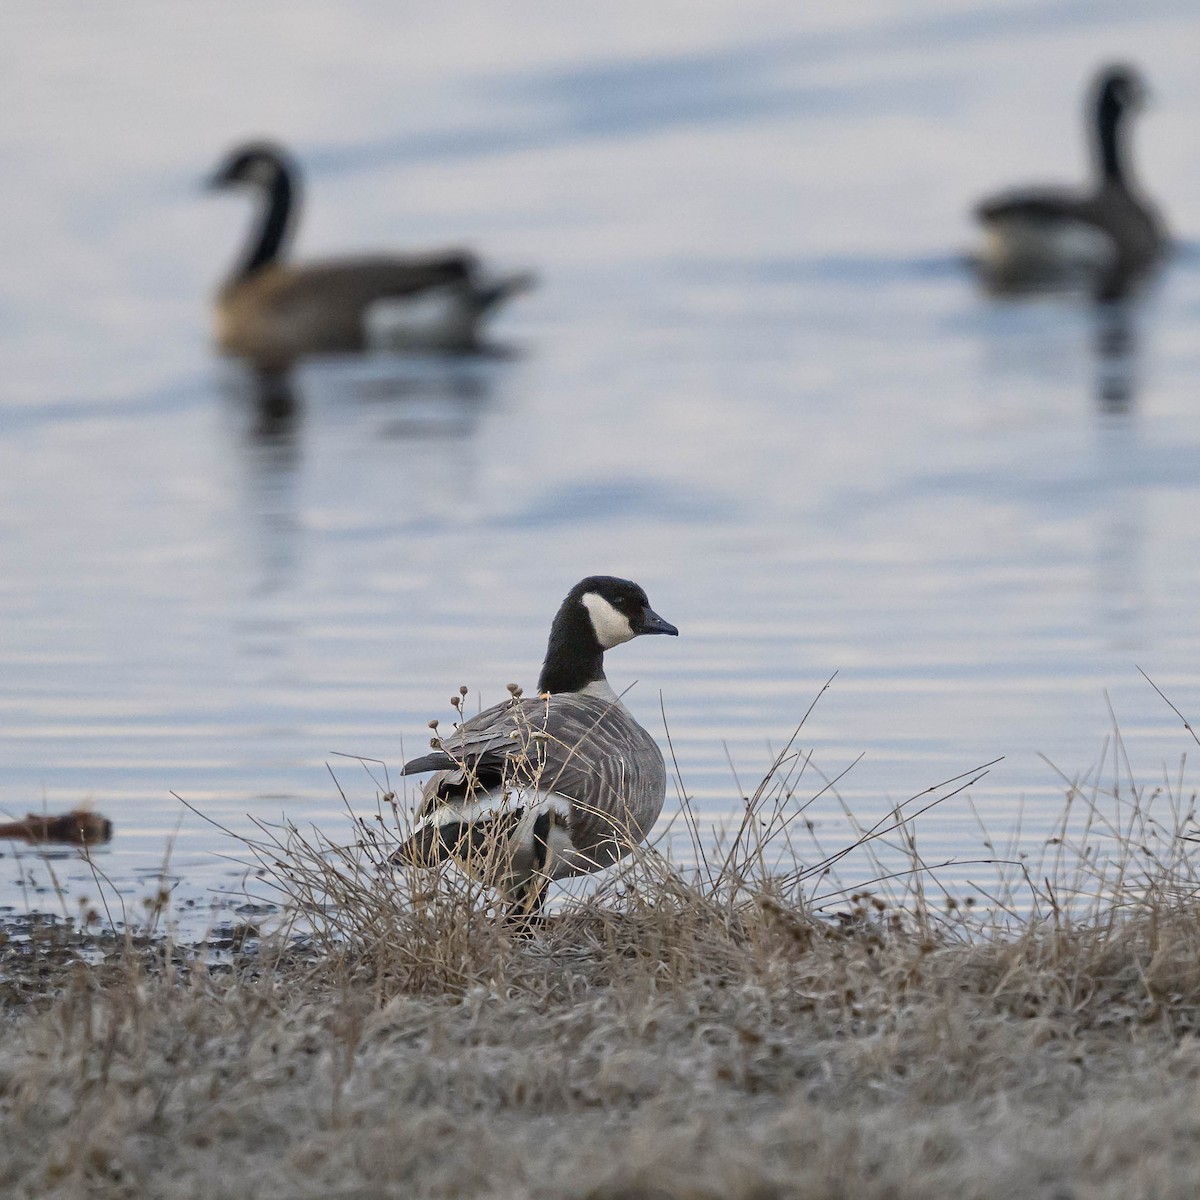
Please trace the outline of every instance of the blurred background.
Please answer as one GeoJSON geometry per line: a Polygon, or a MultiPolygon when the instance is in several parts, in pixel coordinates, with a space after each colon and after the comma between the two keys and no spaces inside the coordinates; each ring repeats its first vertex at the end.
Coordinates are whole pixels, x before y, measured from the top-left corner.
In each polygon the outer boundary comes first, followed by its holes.
{"type": "MultiPolygon", "coordinates": [[[[1200,717],[1200,137],[1200,19],[1193,0],[787,4],[774,2],[333,4],[266,0],[253,4],[8,5],[0,66],[0,805],[13,815],[92,802],[118,829],[96,861],[131,902],[146,894],[178,825],[171,869],[177,904],[201,909],[242,879],[220,834],[181,808],[172,791],[233,829],[285,817],[342,833],[330,762],[353,804],[373,808],[371,779],[334,752],[400,763],[420,748],[460,682],[472,708],[535,681],[552,613],[574,580],[598,571],[637,579],[681,638],[638,641],[609,656],[609,678],[664,746],[660,691],[684,785],[709,819],[735,812],[831,673],[839,674],[803,730],[814,788],[864,755],[837,790],[863,818],[976,764],[1005,755],[973,795],[990,828],[1007,831],[1022,804],[1031,828],[1059,812],[1061,778],[1093,768],[1116,712],[1135,774],[1151,782],[1191,744],[1135,668],[1141,665],[1185,713],[1200,717]],[[508,305],[491,327],[492,353],[456,359],[380,355],[298,369],[293,414],[264,426],[238,369],[211,351],[211,297],[241,248],[252,210],[246,196],[205,194],[201,184],[231,145],[257,135],[282,141],[305,169],[299,255],[469,245],[498,268],[535,269],[540,287],[508,305]],[[1134,162],[1178,240],[1174,258],[1113,335],[1086,299],[989,300],[968,269],[974,201],[1006,184],[1088,178],[1083,101],[1095,69],[1114,58],[1140,66],[1154,99],[1133,130],[1134,162]]],[[[31,852],[0,844],[0,906],[52,906],[46,865],[31,852]]],[[[974,817],[955,801],[921,821],[929,857],[978,851],[974,817]]],[[[73,852],[52,866],[73,897],[96,888],[73,852]]]]}

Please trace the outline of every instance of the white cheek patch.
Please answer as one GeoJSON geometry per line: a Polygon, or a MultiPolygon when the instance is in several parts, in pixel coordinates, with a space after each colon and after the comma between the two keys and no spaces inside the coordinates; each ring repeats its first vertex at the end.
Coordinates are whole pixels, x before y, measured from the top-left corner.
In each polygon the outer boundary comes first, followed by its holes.
{"type": "Polygon", "coordinates": [[[601,647],[606,650],[630,640],[635,636],[628,619],[621,613],[605,598],[594,592],[587,592],[580,599],[589,613],[593,628],[601,647]]]}

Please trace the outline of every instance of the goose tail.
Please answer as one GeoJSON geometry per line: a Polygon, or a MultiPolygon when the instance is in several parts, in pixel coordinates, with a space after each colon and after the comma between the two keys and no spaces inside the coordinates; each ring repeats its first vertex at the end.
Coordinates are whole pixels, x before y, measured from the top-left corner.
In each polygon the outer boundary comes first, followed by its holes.
{"type": "Polygon", "coordinates": [[[537,276],[531,272],[523,272],[483,281],[476,287],[475,298],[478,309],[483,312],[506,300],[511,297],[530,290],[537,285],[537,276]]]}
{"type": "Polygon", "coordinates": [[[477,877],[505,888],[526,878],[533,871],[552,871],[556,861],[569,851],[569,827],[571,802],[559,794],[531,791],[520,794],[487,794],[477,800],[442,803],[427,814],[392,855],[392,866],[431,868],[453,859],[477,877]]]}
{"type": "Polygon", "coordinates": [[[508,806],[497,798],[488,796],[483,801],[440,805],[425,817],[392,855],[392,865],[427,868],[435,867],[453,858],[465,863],[488,858],[506,845],[516,833],[524,812],[523,807],[508,806]]]}
{"type": "Polygon", "coordinates": [[[391,864],[396,868],[410,867],[433,868],[443,863],[453,855],[455,842],[444,835],[450,831],[446,826],[425,822],[410,835],[391,856],[391,864]]]}

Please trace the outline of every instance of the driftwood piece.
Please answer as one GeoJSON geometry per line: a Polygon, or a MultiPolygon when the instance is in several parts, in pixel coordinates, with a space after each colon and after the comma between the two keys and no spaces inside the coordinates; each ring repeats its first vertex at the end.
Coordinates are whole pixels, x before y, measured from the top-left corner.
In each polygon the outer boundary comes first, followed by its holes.
{"type": "Polygon", "coordinates": [[[111,839],[113,830],[112,821],[89,810],[77,809],[62,815],[27,814],[24,819],[0,824],[0,838],[17,839],[32,842],[49,842],[85,845],[105,843],[111,839]]]}

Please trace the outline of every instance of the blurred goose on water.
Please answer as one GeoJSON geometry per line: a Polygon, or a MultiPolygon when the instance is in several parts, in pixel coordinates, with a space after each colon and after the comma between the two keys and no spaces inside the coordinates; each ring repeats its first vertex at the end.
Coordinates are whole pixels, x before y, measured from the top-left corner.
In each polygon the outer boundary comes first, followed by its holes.
{"type": "Polygon", "coordinates": [[[474,876],[501,891],[511,921],[526,921],[539,915],[549,881],[595,871],[613,864],[646,836],[663,808],[666,778],[662,752],[606,682],[603,652],[640,635],[677,635],[678,630],[653,611],[643,588],[630,581],[608,576],[589,576],[572,587],[554,618],[535,698],[510,685],[511,698],[458,725],[452,734],[433,738],[434,751],[405,764],[406,776],[435,772],[424,786],[417,827],[393,857],[397,865],[432,866],[453,858],[474,876]]]}
{"type": "Polygon", "coordinates": [[[221,350],[267,370],[285,369],[301,356],[379,349],[466,351],[477,348],[481,320],[502,300],[533,285],[528,273],[492,279],[483,277],[472,254],[459,250],[402,257],[379,255],[289,263],[284,259],[295,224],[299,195],[298,170],[280,147],[262,142],[244,145],[232,151],[209,181],[213,189],[247,185],[262,194],[261,215],[246,249],[216,298],[217,341],[221,350]]]}
{"type": "Polygon", "coordinates": [[[1145,88],[1137,71],[1127,66],[1109,66],[1100,72],[1094,85],[1093,148],[1097,178],[1091,191],[1051,188],[1017,189],[985,200],[976,208],[976,217],[984,225],[985,243],[978,263],[985,283],[996,291],[1009,292],[1088,284],[1100,298],[1113,299],[1124,293],[1130,284],[1147,272],[1165,252],[1168,242],[1164,226],[1152,204],[1141,194],[1132,180],[1127,147],[1129,118],[1144,102],[1145,88]]]}

